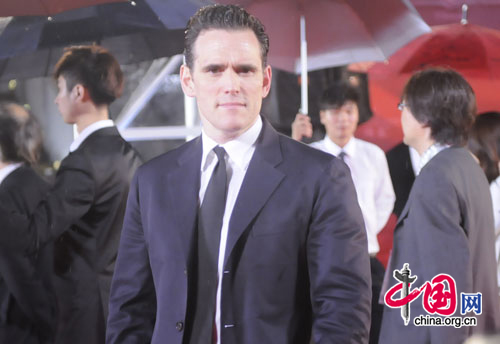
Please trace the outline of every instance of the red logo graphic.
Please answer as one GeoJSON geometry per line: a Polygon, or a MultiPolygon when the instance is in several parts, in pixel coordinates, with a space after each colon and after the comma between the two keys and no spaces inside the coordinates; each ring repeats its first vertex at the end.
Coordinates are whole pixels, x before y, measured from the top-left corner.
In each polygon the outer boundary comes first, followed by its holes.
{"type": "Polygon", "coordinates": [[[431,282],[427,281],[422,287],[411,290],[411,284],[418,278],[415,276],[410,276],[411,272],[409,268],[408,264],[404,264],[402,271],[394,270],[394,278],[401,282],[397,284],[387,291],[385,295],[385,303],[392,308],[401,308],[402,316],[406,326],[408,324],[410,316],[409,304],[413,301],[424,291],[422,302],[425,311],[430,314],[437,314],[445,316],[449,316],[455,313],[457,305],[457,299],[455,281],[452,277],[446,274],[440,274],[434,277],[431,282]],[[402,298],[396,299],[392,297],[399,291],[402,298]]]}

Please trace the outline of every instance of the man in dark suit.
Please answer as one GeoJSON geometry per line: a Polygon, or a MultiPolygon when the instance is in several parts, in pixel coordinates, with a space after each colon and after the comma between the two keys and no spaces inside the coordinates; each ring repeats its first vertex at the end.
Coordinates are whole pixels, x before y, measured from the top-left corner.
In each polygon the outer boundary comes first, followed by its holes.
{"type": "MultiPolygon", "coordinates": [[[[57,238],[55,245],[55,267],[59,315],[56,343],[104,343],[110,284],[116,258],[130,180],[141,161],[130,145],[122,138],[109,118],[108,106],[122,92],[123,78],[119,64],[109,52],[98,46],[81,46],[68,49],[56,65],[55,74],[58,84],[59,92],[55,100],[65,122],[76,125],[79,135],[70,147],[70,153],[62,162],[56,176],[55,184],[48,195],[29,217],[14,213],[5,215],[4,231],[10,236],[10,240],[2,239],[3,243],[30,252],[57,238]],[[24,233],[32,240],[21,240],[20,233],[24,233]]],[[[0,216],[6,213],[0,207],[0,216]]]]}
{"type": "Polygon", "coordinates": [[[187,24],[185,52],[186,64],[181,67],[180,76],[183,89],[187,95],[196,97],[203,126],[203,135],[151,161],[140,168],[132,181],[116,269],[112,284],[107,333],[107,343],[302,343],[332,343],[367,343],[370,320],[370,270],[363,221],[348,168],[336,158],[280,135],[259,115],[262,99],[268,94],[271,84],[271,69],[267,64],[268,38],[260,22],[240,7],[216,5],[200,9],[187,24]]]}
{"type": "Polygon", "coordinates": [[[475,97],[471,87],[459,74],[451,70],[439,69],[429,69],[415,74],[405,87],[400,105],[404,142],[417,150],[420,156],[420,170],[411,190],[408,201],[396,225],[392,255],[386,276],[389,287],[397,284],[395,270],[402,270],[405,263],[417,279],[411,283],[410,289],[420,288],[439,274],[447,274],[455,280],[456,294],[450,284],[436,284],[450,291],[449,300],[446,294],[439,294],[439,289],[434,289],[430,298],[426,298],[424,292],[408,306],[410,313],[403,317],[400,308],[385,307],[380,339],[380,343],[462,343],[470,334],[500,330],[500,313],[495,268],[492,205],[487,181],[481,169],[470,153],[463,148],[475,115],[475,97]],[[477,326],[468,326],[462,323],[457,326],[417,326],[419,319],[428,315],[432,317],[440,315],[457,317],[461,323],[463,316],[477,317],[477,326]],[[462,313],[465,300],[461,297],[461,293],[482,293],[481,307],[462,313]],[[454,308],[452,300],[457,300],[454,308]]]}
{"type": "MultiPolygon", "coordinates": [[[[0,250],[0,343],[36,344],[53,342],[55,331],[55,301],[52,286],[50,279],[52,272],[52,245],[47,245],[36,254],[26,255],[19,251],[4,249],[0,250]]],[[[38,160],[42,140],[40,128],[35,118],[21,106],[9,101],[0,101],[0,204],[5,207],[24,215],[29,215],[43,198],[50,187],[30,166],[38,160]]],[[[6,219],[0,218],[0,224],[6,219]]]]}

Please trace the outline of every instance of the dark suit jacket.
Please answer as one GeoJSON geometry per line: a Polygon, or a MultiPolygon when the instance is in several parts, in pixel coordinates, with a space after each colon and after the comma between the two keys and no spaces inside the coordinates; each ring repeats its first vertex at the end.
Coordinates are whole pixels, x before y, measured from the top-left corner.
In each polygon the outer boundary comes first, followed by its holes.
{"type": "MultiPolygon", "coordinates": [[[[55,330],[55,300],[50,279],[52,272],[52,246],[49,245],[35,255],[27,255],[15,250],[0,250],[0,343],[32,344],[39,343],[51,343],[54,338],[55,330]]],[[[0,204],[12,210],[28,216],[43,198],[50,186],[29,167],[23,165],[7,176],[0,185],[0,204]]],[[[0,217],[0,223],[4,223],[5,219],[0,217]]]]}
{"type": "Polygon", "coordinates": [[[398,217],[399,217],[408,199],[415,177],[410,156],[409,148],[405,143],[400,143],[386,153],[390,174],[396,197],[393,213],[398,217]]]}
{"type": "MultiPolygon", "coordinates": [[[[367,343],[370,320],[370,275],[366,235],[353,184],[347,167],[338,159],[278,134],[266,121],[256,144],[256,149],[245,176],[230,220],[222,284],[221,343],[274,343],[308,343],[312,328],[315,343],[367,343]]],[[[202,149],[201,139],[198,138],[141,166],[133,181],[129,197],[117,264],[111,291],[106,343],[182,343],[190,333],[184,323],[192,310],[188,305],[192,292],[188,287],[192,275],[191,264],[195,234],[202,149]]]]}
{"type": "MultiPolygon", "coordinates": [[[[423,292],[410,306],[410,323],[405,327],[400,310],[385,307],[380,339],[380,343],[461,343],[473,333],[500,329],[500,311],[496,275],[496,263],[494,253],[494,234],[492,204],[487,181],[484,173],[468,151],[462,148],[452,147],[440,152],[426,164],[415,181],[406,206],[399,219],[394,234],[394,246],[390,265],[386,272],[390,287],[398,283],[392,276],[394,269],[402,269],[404,263],[409,263],[412,275],[419,277],[410,288],[419,287],[440,273],[447,273],[455,279],[457,290],[457,310],[453,316],[460,316],[460,293],[482,293],[482,314],[477,316],[478,326],[464,327],[457,329],[452,326],[436,326],[418,327],[413,325],[413,318],[421,314],[426,315],[422,305],[423,292]]],[[[466,316],[476,316],[473,312],[466,316]]]]}
{"type": "MultiPolygon", "coordinates": [[[[105,326],[110,285],[115,263],[130,181],[141,161],[135,151],[119,134],[115,126],[98,130],[85,139],[78,149],[68,155],[62,162],[57,174],[55,184],[48,196],[36,209],[31,218],[10,213],[6,226],[10,235],[10,245],[30,252],[57,238],[55,253],[56,286],[60,313],[58,324],[57,342],[95,344],[104,342],[105,326]],[[18,232],[23,231],[33,239],[23,243],[18,235],[13,233],[16,227],[18,232]]],[[[3,237],[2,242],[8,242],[3,237]]]]}

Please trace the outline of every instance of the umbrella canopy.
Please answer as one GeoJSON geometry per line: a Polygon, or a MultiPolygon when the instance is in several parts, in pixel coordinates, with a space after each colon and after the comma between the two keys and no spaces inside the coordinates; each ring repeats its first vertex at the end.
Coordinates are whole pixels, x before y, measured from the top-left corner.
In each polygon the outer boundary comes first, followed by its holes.
{"type": "Polygon", "coordinates": [[[117,58],[120,63],[126,64],[181,53],[183,49],[184,27],[189,17],[200,7],[194,2],[182,0],[166,0],[172,4],[172,11],[166,11],[157,5],[159,0],[152,0],[150,4],[143,0],[137,0],[133,2],[121,2],[76,9],[55,15],[49,19],[43,16],[31,16],[15,17],[8,23],[0,34],[0,79],[36,77],[50,73],[64,46],[79,44],[97,43],[109,49],[117,58]],[[161,11],[156,12],[155,8],[161,11]]]}
{"type": "Polygon", "coordinates": [[[493,30],[475,25],[450,24],[434,27],[432,33],[421,36],[391,56],[387,63],[375,63],[368,71],[371,104],[377,117],[389,123],[388,130],[378,130],[376,126],[369,123],[362,128],[363,132],[359,137],[367,139],[378,144],[393,146],[402,139],[402,132],[400,128],[400,119],[401,113],[396,106],[399,102],[403,87],[414,71],[432,66],[439,66],[453,68],[463,74],[474,90],[479,112],[498,110],[498,90],[500,86],[500,31],[493,30]]]}
{"type": "Polygon", "coordinates": [[[452,24],[434,27],[432,33],[421,36],[411,43],[401,51],[401,55],[395,56],[391,59],[389,63],[405,62],[400,70],[403,73],[410,73],[428,66],[446,66],[457,70],[466,75],[473,77],[488,77],[495,78],[500,76],[500,31],[494,30],[471,24],[452,24]],[[404,55],[409,56],[405,59],[404,55]]]}
{"type": "Polygon", "coordinates": [[[421,36],[401,49],[389,59],[388,63],[374,65],[370,70],[372,75],[392,73],[409,74],[426,67],[433,66],[442,66],[454,69],[469,77],[498,78],[500,74],[500,31],[486,28],[481,26],[470,24],[450,24],[433,27],[433,32],[421,36]]]}
{"type": "Polygon", "coordinates": [[[462,17],[462,5],[467,4],[467,19],[469,23],[483,26],[494,29],[500,30],[500,1],[496,0],[415,0],[410,0],[426,23],[432,26],[448,24],[459,23],[462,17]]]}
{"type": "Polygon", "coordinates": [[[269,64],[287,71],[296,72],[300,71],[300,15],[305,17],[307,36],[308,58],[308,71],[363,61],[383,61],[402,46],[422,34],[431,31],[427,25],[407,2],[400,0],[382,0],[376,1],[354,0],[270,0],[266,1],[250,0],[224,0],[216,2],[240,4],[262,21],[270,37],[271,45],[269,55],[269,64]]]}
{"type": "Polygon", "coordinates": [[[84,42],[99,42],[105,38],[144,32],[150,33],[168,29],[184,29],[188,19],[198,8],[195,4],[188,1],[182,1],[187,10],[182,19],[178,12],[167,11],[157,12],[147,3],[143,0],[106,4],[78,9],[61,13],[49,18],[42,16],[25,16],[13,18],[5,27],[0,35],[0,59],[40,49],[62,46],[84,42]]]}
{"type": "Polygon", "coordinates": [[[121,2],[126,2],[129,0],[70,0],[72,1],[64,0],[14,0],[16,1],[7,0],[0,2],[0,17],[15,16],[47,16],[74,9],[96,5],[104,3],[121,2]]]}

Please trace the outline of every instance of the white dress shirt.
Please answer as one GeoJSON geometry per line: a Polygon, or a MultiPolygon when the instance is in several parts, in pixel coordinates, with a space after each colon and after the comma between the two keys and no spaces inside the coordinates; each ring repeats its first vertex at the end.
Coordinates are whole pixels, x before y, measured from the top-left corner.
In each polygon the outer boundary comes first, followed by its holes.
{"type": "Polygon", "coordinates": [[[497,261],[497,274],[499,289],[500,293],[500,176],[490,183],[490,191],[492,199],[493,209],[494,214],[495,236],[495,249],[497,261]]]}
{"type": "MultiPolygon", "coordinates": [[[[218,263],[218,281],[216,303],[216,321],[217,333],[220,334],[221,289],[223,273],[223,265],[229,226],[232,212],[244,178],[251,159],[255,150],[255,143],[260,133],[262,126],[262,120],[259,116],[256,122],[245,132],[237,138],[221,145],[226,150],[226,165],[228,180],[229,181],[227,195],[220,240],[218,263]]],[[[203,152],[201,164],[201,178],[199,194],[200,205],[201,205],[211,176],[217,163],[217,157],[213,150],[218,144],[213,140],[202,130],[202,140],[203,152]]],[[[220,344],[220,337],[218,334],[216,343],[220,344]]]]}
{"type": "Polygon", "coordinates": [[[0,169],[0,185],[6,177],[11,173],[21,166],[22,166],[23,163],[21,162],[19,163],[12,163],[0,169]]]}
{"type": "Polygon", "coordinates": [[[421,155],[420,160],[420,167],[418,168],[416,176],[420,173],[421,169],[435,156],[440,152],[445,149],[450,147],[450,145],[436,143],[431,146],[421,155]]]}
{"type": "Polygon", "coordinates": [[[350,169],[358,200],[364,220],[368,239],[368,250],[370,255],[374,256],[380,249],[378,244],[377,235],[384,227],[393,209],[395,200],[395,195],[390,176],[387,161],[384,152],[377,146],[373,144],[353,137],[346,145],[342,148],[336,144],[326,136],[323,140],[311,144],[311,146],[336,156],[342,151],[346,153],[344,160],[350,169]]]}
{"type": "Polygon", "coordinates": [[[103,128],[115,126],[112,120],[102,120],[93,123],[85,128],[77,137],[72,143],[70,146],[70,152],[72,152],[76,150],[86,138],[96,131],[103,128]]]}
{"type": "Polygon", "coordinates": [[[420,156],[418,152],[415,148],[408,146],[409,150],[410,159],[413,172],[415,177],[417,176],[419,171],[420,171],[420,156]]]}

